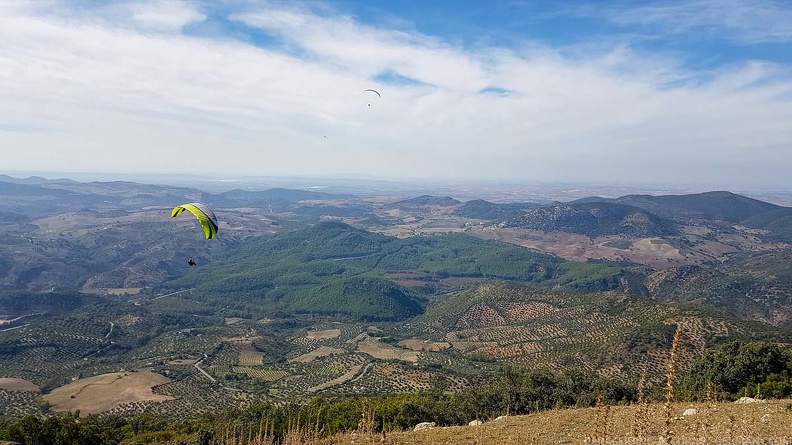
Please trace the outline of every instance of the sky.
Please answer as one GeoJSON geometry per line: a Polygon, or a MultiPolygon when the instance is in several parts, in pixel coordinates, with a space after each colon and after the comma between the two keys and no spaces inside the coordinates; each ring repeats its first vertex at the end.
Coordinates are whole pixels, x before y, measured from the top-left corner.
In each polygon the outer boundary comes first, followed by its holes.
{"type": "Polygon", "coordinates": [[[390,178],[472,179],[616,183],[712,184],[722,188],[750,186],[792,190],[792,2],[767,0],[619,1],[415,0],[307,1],[183,1],[0,1],[0,171],[183,173],[215,176],[366,175],[390,178]]]}

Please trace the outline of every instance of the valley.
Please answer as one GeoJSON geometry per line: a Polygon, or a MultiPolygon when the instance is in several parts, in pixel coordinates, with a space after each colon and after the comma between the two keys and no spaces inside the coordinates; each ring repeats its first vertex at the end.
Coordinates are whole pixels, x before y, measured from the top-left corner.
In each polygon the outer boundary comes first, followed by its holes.
{"type": "Polygon", "coordinates": [[[661,385],[674,328],[684,331],[679,358],[683,369],[709,347],[736,339],[760,339],[792,343],[792,278],[786,268],[792,252],[784,231],[766,221],[750,223],[768,212],[785,217],[786,208],[729,194],[683,196],[664,207],[644,197],[641,202],[658,213],[620,203],[614,209],[586,200],[567,204],[466,202],[429,194],[407,199],[283,189],[215,192],[131,183],[43,183],[36,186],[0,182],[0,201],[3,206],[0,313],[0,397],[5,418],[38,411],[43,403],[52,411],[131,415],[150,413],[167,418],[187,418],[215,410],[244,407],[263,402],[281,404],[321,397],[353,397],[433,391],[458,391],[491,379],[509,367],[564,372],[578,370],[635,383],[643,375],[651,385],[661,385]],[[209,203],[220,222],[218,239],[205,240],[194,220],[169,217],[170,206],[193,199],[209,203]],[[186,257],[195,257],[199,266],[186,266],[186,257]],[[41,196],[58,196],[56,205],[41,196]]]}

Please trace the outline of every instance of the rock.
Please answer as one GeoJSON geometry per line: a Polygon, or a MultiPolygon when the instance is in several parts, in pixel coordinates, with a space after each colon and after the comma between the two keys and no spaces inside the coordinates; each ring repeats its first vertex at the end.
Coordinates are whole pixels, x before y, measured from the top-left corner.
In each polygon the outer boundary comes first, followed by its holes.
{"type": "Polygon", "coordinates": [[[749,397],[742,397],[737,400],[733,403],[741,404],[745,404],[762,402],[762,400],[756,399],[749,397]]]}
{"type": "Polygon", "coordinates": [[[434,422],[420,422],[422,423],[418,423],[414,428],[414,431],[418,431],[428,429],[434,428],[437,424],[434,422]]]}
{"type": "Polygon", "coordinates": [[[700,410],[699,410],[695,408],[689,408],[685,410],[682,415],[685,416],[692,416],[696,415],[700,413],[700,410]]]}
{"type": "Polygon", "coordinates": [[[509,416],[503,415],[502,416],[498,416],[498,417],[493,420],[497,420],[496,421],[507,419],[506,418],[509,416]]]}
{"type": "Polygon", "coordinates": [[[480,420],[476,419],[469,422],[468,426],[478,426],[482,424],[483,422],[480,420]]]}

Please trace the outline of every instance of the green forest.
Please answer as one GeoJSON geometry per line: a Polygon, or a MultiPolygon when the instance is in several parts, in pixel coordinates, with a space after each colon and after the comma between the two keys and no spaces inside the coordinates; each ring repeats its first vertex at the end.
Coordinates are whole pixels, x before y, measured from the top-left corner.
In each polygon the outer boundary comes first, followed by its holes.
{"type": "Polygon", "coordinates": [[[365,320],[400,320],[419,314],[425,305],[427,296],[437,291],[444,278],[457,277],[512,280],[585,291],[616,289],[620,286],[620,277],[628,275],[624,268],[600,262],[579,263],[566,261],[558,257],[508,244],[479,239],[463,234],[447,234],[400,239],[369,232],[336,222],[323,222],[313,226],[268,237],[251,238],[232,255],[159,286],[162,291],[194,288],[201,292],[228,296],[236,300],[262,301],[269,310],[342,314],[365,320]],[[386,274],[415,273],[424,285],[405,287],[385,278],[386,274]]]}

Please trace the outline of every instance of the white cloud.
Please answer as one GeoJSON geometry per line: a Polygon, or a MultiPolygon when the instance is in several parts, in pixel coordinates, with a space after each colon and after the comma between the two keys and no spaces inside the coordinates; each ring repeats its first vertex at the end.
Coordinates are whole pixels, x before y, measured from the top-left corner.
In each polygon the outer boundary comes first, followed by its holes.
{"type": "Polygon", "coordinates": [[[93,13],[61,7],[54,9],[12,8],[0,15],[0,144],[4,149],[3,167],[16,170],[171,171],[253,174],[330,174],[355,172],[396,176],[495,177],[560,180],[649,181],[700,180],[790,183],[792,135],[792,82],[782,75],[789,67],[757,62],[738,64],[724,71],[707,73],[708,82],[680,67],[682,61],[666,56],[640,53],[625,45],[572,57],[527,41],[524,48],[461,48],[416,32],[377,28],[360,23],[350,17],[274,6],[235,14],[233,18],[283,38],[286,47],[260,48],[242,41],[193,37],[172,32],[188,21],[204,19],[187,14],[170,22],[169,33],[155,32],[133,18],[134,8],[93,13]],[[431,85],[379,85],[372,77],[389,70],[431,85]],[[368,108],[363,89],[376,87],[384,96],[368,108]],[[480,94],[486,87],[505,88],[509,95],[480,94]]]}
{"type": "Polygon", "coordinates": [[[474,60],[474,56],[458,50],[434,38],[415,33],[409,34],[403,31],[383,30],[360,24],[349,17],[323,17],[295,9],[284,9],[242,14],[233,17],[249,25],[272,31],[288,41],[294,42],[314,54],[333,62],[340,63],[361,74],[370,76],[386,70],[393,70],[405,76],[417,79],[425,83],[452,88],[483,88],[487,86],[481,64],[474,60]]]}
{"type": "Polygon", "coordinates": [[[132,11],[132,16],[135,21],[145,27],[165,31],[175,31],[179,30],[187,24],[198,21],[203,21],[206,17],[195,5],[183,0],[152,0],[142,3],[134,3],[129,6],[132,11]]]}
{"type": "Polygon", "coordinates": [[[658,25],[666,32],[680,33],[692,31],[706,33],[713,37],[725,40],[733,40],[749,43],[785,41],[792,41],[792,8],[788,2],[768,0],[699,0],[694,2],[689,1],[658,2],[630,8],[612,8],[600,5],[586,10],[586,14],[606,17],[615,23],[626,25],[658,25]]]}

